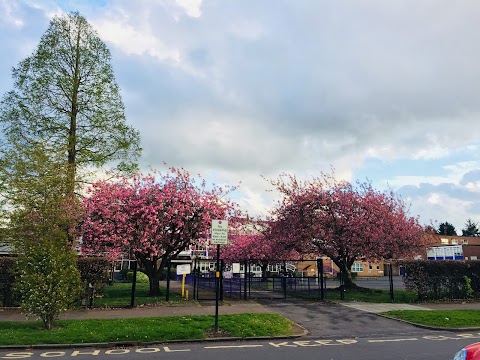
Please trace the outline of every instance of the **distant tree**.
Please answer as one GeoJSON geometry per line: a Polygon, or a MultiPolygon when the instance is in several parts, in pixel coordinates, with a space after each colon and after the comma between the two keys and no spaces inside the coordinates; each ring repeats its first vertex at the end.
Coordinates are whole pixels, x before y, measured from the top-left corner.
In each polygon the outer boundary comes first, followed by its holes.
{"type": "Polygon", "coordinates": [[[213,219],[226,219],[239,216],[236,205],[224,198],[226,193],[218,187],[207,190],[205,181],[197,182],[191,178],[188,172],[182,169],[171,168],[167,174],[157,172],[147,175],[137,175],[132,178],[120,177],[117,182],[99,182],[94,184],[84,202],[87,215],[82,225],[83,237],[83,248],[87,253],[102,254],[117,257],[121,254],[133,254],[140,262],[150,281],[150,295],[160,295],[159,281],[161,274],[166,265],[182,251],[202,240],[208,239],[213,219]]]}
{"type": "Polygon", "coordinates": [[[275,231],[277,239],[291,243],[299,252],[329,256],[345,275],[345,287],[354,286],[351,276],[351,268],[356,259],[397,259],[418,253],[423,247],[424,228],[418,224],[418,219],[408,216],[406,204],[391,192],[380,192],[374,189],[370,183],[358,183],[354,185],[348,182],[335,180],[334,175],[323,174],[308,181],[300,181],[294,176],[283,176],[271,182],[284,197],[272,212],[275,219],[275,231]]]}
{"type": "Polygon", "coordinates": [[[465,227],[466,228],[462,229],[462,236],[477,236],[477,233],[479,233],[478,223],[475,222],[471,219],[467,219],[466,224],[465,222],[465,227]]]}
{"type": "Polygon", "coordinates": [[[125,123],[124,108],[110,62],[111,58],[109,50],[85,18],[77,13],[54,17],[33,54],[23,60],[13,69],[14,89],[5,94],[0,104],[0,130],[4,133],[0,145],[0,158],[3,163],[1,169],[9,166],[10,153],[21,150],[30,151],[39,143],[48,140],[50,148],[64,152],[67,178],[67,193],[73,193],[77,182],[77,172],[81,170],[85,171],[93,167],[99,167],[112,162],[119,161],[118,168],[122,170],[135,170],[135,162],[140,153],[138,132],[125,123]]]}
{"type": "Polygon", "coordinates": [[[441,235],[452,236],[456,236],[457,234],[454,226],[451,224],[447,222],[445,222],[440,224],[438,229],[437,232],[437,233],[441,235]]]}

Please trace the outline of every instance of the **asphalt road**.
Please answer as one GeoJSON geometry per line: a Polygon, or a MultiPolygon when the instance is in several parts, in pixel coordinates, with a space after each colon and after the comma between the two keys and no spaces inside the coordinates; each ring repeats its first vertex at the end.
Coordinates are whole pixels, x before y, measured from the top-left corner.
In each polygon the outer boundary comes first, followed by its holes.
{"type": "Polygon", "coordinates": [[[418,334],[426,334],[425,330],[412,325],[379,316],[378,315],[332,303],[315,302],[292,300],[287,301],[269,300],[262,300],[257,302],[259,302],[273,312],[278,313],[294,321],[309,331],[308,338],[328,338],[349,337],[396,336],[418,334]]]}
{"type": "Polygon", "coordinates": [[[96,360],[101,359],[149,360],[158,359],[207,360],[218,359],[241,360],[261,360],[270,359],[281,360],[304,359],[329,360],[361,360],[384,359],[399,360],[403,359],[414,360],[444,360],[453,359],[453,354],[462,347],[480,338],[478,334],[470,334],[467,339],[465,334],[410,336],[403,336],[384,338],[354,338],[286,340],[264,340],[233,342],[223,342],[175,343],[126,348],[86,348],[78,349],[71,348],[23,350],[0,351],[0,359],[43,359],[47,358],[96,360]]]}

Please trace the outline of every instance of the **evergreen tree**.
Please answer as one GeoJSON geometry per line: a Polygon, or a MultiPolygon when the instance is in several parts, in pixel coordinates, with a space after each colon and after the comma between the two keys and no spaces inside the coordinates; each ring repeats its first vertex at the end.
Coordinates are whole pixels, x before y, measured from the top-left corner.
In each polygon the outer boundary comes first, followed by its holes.
{"type": "Polygon", "coordinates": [[[479,234],[478,224],[471,219],[467,219],[466,224],[465,222],[465,227],[466,228],[462,229],[462,236],[476,236],[478,232],[479,234]]]}
{"type": "Polygon", "coordinates": [[[437,232],[438,234],[450,236],[456,236],[457,234],[454,226],[451,224],[447,222],[445,222],[440,224],[438,229],[437,232]]]}

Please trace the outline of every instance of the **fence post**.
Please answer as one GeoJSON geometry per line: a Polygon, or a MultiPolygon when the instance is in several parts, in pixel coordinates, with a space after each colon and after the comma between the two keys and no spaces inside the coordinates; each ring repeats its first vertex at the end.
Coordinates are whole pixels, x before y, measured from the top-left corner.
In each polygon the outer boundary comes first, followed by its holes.
{"type": "Polygon", "coordinates": [[[284,298],[285,300],[287,297],[287,274],[286,261],[284,261],[283,264],[283,276],[284,274],[283,280],[284,298]]]}
{"type": "Polygon", "coordinates": [[[197,278],[198,274],[197,269],[197,258],[195,258],[193,264],[193,300],[196,300],[197,284],[197,278]]]}
{"type": "Polygon", "coordinates": [[[345,270],[343,268],[340,272],[340,284],[339,288],[340,294],[340,298],[341,300],[345,300],[345,296],[344,291],[345,285],[344,278],[345,274],[345,270]]]}
{"type": "Polygon", "coordinates": [[[220,285],[220,301],[223,301],[224,299],[224,288],[223,277],[224,261],[222,258],[220,261],[220,269],[218,270],[220,273],[220,279],[219,277],[220,285]]]}
{"type": "Polygon", "coordinates": [[[247,300],[247,280],[248,282],[247,276],[248,272],[247,271],[248,264],[248,260],[245,260],[244,267],[244,300],[247,300]]]}
{"type": "Polygon", "coordinates": [[[391,263],[389,263],[388,266],[389,277],[390,289],[390,296],[391,302],[394,302],[394,296],[393,279],[393,267],[391,263]]]}
{"type": "Polygon", "coordinates": [[[169,261],[167,265],[166,283],[166,301],[169,301],[170,295],[170,277],[171,261],[169,261]]]}
{"type": "Polygon", "coordinates": [[[319,282],[320,286],[320,290],[321,300],[325,300],[326,299],[324,285],[324,276],[323,263],[323,259],[317,259],[317,276],[320,277],[319,282]]]}
{"type": "Polygon", "coordinates": [[[134,306],[135,296],[136,286],[137,268],[137,261],[136,259],[133,263],[133,274],[131,292],[131,298],[130,307],[133,308],[134,306]]]}

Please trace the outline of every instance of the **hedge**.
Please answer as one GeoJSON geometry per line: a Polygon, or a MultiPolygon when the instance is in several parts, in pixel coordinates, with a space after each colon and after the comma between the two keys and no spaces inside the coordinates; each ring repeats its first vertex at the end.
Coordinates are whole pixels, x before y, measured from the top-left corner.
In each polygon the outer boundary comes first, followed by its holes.
{"type": "Polygon", "coordinates": [[[2,306],[5,307],[18,306],[17,298],[13,291],[13,287],[15,280],[15,273],[16,257],[0,257],[0,297],[2,306]]]}
{"type": "MultiPolygon", "coordinates": [[[[108,272],[111,266],[111,261],[103,257],[89,257],[87,258],[78,258],[77,263],[81,278],[87,288],[91,283],[97,293],[101,293],[108,281],[108,272]]],[[[13,285],[14,287],[16,272],[15,274],[16,261],[16,257],[0,257],[0,299],[2,307],[7,307],[18,306],[18,295],[14,293],[13,285]]]]}
{"type": "Polygon", "coordinates": [[[406,271],[404,281],[407,290],[413,290],[417,292],[419,300],[443,300],[480,298],[480,261],[460,261],[450,260],[440,261],[411,261],[402,263],[405,267],[406,271]]]}

